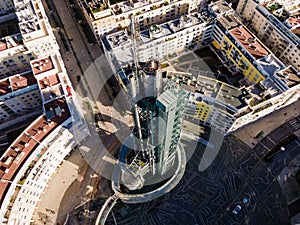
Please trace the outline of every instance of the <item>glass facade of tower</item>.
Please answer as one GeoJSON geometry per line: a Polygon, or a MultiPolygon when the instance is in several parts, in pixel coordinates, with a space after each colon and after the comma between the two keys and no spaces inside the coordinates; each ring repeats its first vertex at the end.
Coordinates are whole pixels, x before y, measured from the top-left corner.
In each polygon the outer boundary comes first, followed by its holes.
{"type": "Polygon", "coordinates": [[[184,110],[188,100],[189,93],[179,88],[174,87],[165,91],[157,98],[156,103],[158,110],[159,124],[158,129],[159,143],[155,150],[156,165],[157,165],[156,171],[162,175],[166,173],[170,169],[174,163],[177,146],[179,141],[184,110]]]}

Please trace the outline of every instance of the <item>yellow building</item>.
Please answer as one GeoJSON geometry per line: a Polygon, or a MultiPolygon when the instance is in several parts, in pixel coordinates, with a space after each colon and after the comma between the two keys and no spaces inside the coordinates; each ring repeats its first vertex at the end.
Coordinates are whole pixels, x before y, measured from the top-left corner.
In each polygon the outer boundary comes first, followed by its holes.
{"type": "MultiPolygon", "coordinates": [[[[269,51],[256,39],[256,37],[251,34],[242,26],[241,27],[237,27],[230,30],[228,35],[223,37],[224,38],[221,44],[221,48],[226,55],[229,60],[235,65],[237,69],[241,71],[245,76],[251,84],[256,84],[265,79],[264,75],[257,68],[254,64],[255,61],[268,55],[269,51]]],[[[218,44],[215,41],[214,45],[219,48],[218,44]]]]}
{"type": "Polygon", "coordinates": [[[198,119],[203,120],[201,121],[206,122],[208,120],[211,110],[211,106],[203,102],[196,102],[196,112],[195,117],[198,119]]]}

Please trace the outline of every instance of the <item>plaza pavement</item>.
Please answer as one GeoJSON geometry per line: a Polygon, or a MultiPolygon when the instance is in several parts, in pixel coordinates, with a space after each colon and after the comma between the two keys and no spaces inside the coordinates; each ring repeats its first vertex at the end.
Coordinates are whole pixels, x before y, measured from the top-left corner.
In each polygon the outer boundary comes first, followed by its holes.
{"type": "Polygon", "coordinates": [[[72,183],[77,179],[78,175],[78,166],[70,162],[65,160],[59,168],[57,169],[57,173],[54,174],[52,178],[48,184],[48,186],[45,190],[34,216],[36,225],[44,225],[47,221],[55,223],[57,219],[58,214],[61,202],[65,192],[72,183]]]}

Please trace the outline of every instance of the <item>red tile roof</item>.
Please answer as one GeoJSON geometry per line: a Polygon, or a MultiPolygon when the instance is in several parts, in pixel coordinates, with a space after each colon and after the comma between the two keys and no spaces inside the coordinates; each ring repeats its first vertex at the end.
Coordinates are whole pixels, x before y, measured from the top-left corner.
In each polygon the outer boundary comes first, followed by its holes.
{"type": "Polygon", "coordinates": [[[41,89],[45,89],[46,87],[55,85],[59,83],[60,83],[59,79],[57,74],[53,74],[55,75],[52,75],[45,77],[40,80],[39,81],[40,87],[41,89]]]}
{"type": "Polygon", "coordinates": [[[0,83],[0,96],[3,95],[4,95],[10,92],[11,91],[9,85],[10,87],[9,80],[7,79],[3,79],[5,80],[1,80],[0,83]]]}
{"type": "Polygon", "coordinates": [[[0,96],[3,95],[4,95],[12,91],[13,90],[14,91],[36,84],[37,82],[32,72],[28,72],[25,74],[18,74],[2,80],[0,80],[0,96]],[[12,90],[11,89],[12,87],[12,90]]]}
{"type": "Polygon", "coordinates": [[[6,50],[7,48],[7,46],[6,41],[0,40],[0,51],[6,50]]]}
{"type": "Polygon", "coordinates": [[[15,91],[19,89],[25,88],[25,87],[33,85],[37,83],[37,82],[34,76],[33,77],[33,73],[29,73],[21,75],[17,75],[13,76],[10,78],[11,84],[13,91],[15,91]]]}
{"type": "Polygon", "coordinates": [[[59,124],[66,120],[66,119],[70,117],[70,113],[68,107],[68,106],[64,98],[59,98],[52,101],[51,101],[44,105],[46,111],[52,111],[54,115],[54,116],[51,120],[54,122],[59,124]]]}
{"type": "Polygon", "coordinates": [[[263,57],[269,54],[269,53],[265,47],[258,41],[256,37],[251,34],[242,26],[241,27],[237,27],[230,30],[230,32],[252,56],[256,59],[262,58],[263,57]]]}
{"type": "MultiPolygon", "coordinates": [[[[67,103],[66,103],[64,98],[60,98],[50,102],[45,105],[46,111],[52,109],[54,117],[47,121],[45,116],[41,116],[30,125],[15,141],[5,153],[1,158],[0,163],[0,178],[12,182],[18,170],[22,165],[25,161],[31,154],[40,141],[41,141],[55,128],[60,124],[70,117],[70,114],[67,103]]],[[[7,190],[9,186],[9,182],[0,182],[0,203],[1,205],[7,190]]]]}
{"type": "Polygon", "coordinates": [[[294,17],[290,17],[287,19],[287,23],[288,22],[293,26],[300,25],[300,18],[294,17]]]}
{"type": "Polygon", "coordinates": [[[32,68],[34,75],[37,75],[46,71],[48,71],[54,68],[52,61],[50,57],[48,57],[48,58],[36,60],[31,63],[32,64],[32,68]]]}

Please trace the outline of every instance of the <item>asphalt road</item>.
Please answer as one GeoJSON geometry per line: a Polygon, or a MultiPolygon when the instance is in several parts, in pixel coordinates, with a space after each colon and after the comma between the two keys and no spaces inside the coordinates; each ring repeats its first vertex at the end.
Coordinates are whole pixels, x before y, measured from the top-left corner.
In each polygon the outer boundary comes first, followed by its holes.
{"type": "Polygon", "coordinates": [[[61,0],[43,0],[43,5],[45,6],[46,12],[54,31],[57,40],[60,46],[60,51],[67,70],[71,80],[74,87],[76,87],[79,79],[77,76],[82,77],[86,71],[96,59],[100,57],[103,53],[99,45],[96,44],[91,46],[87,44],[87,39],[75,16],[74,12],[72,8],[67,1],[61,0]],[[64,41],[68,47],[69,49],[64,48],[64,41]],[[63,35],[59,35],[60,31],[63,35]]]}

